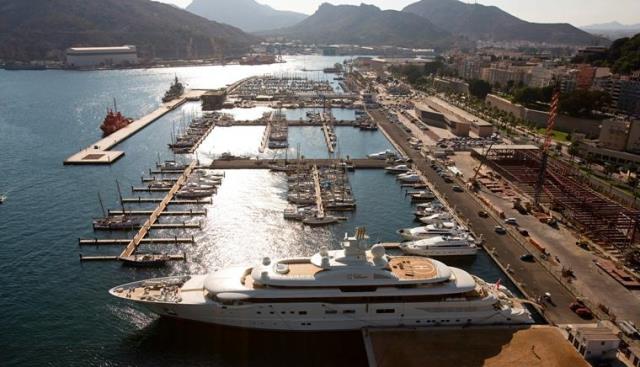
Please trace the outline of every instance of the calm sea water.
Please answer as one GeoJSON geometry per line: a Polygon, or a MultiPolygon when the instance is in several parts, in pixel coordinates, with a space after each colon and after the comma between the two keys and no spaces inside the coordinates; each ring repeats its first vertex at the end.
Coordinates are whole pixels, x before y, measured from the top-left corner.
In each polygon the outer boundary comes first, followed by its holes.
{"type": "MultiPolygon", "coordinates": [[[[6,192],[9,200],[0,207],[0,324],[0,360],[2,365],[103,366],[139,365],[148,366],[177,365],[247,366],[260,365],[367,365],[359,333],[300,334],[247,331],[162,319],[110,297],[106,290],[115,285],[148,277],[207,271],[233,264],[258,261],[262,257],[311,255],[323,243],[335,248],[339,238],[359,225],[366,225],[373,240],[396,241],[395,229],[413,225],[412,206],[392,176],[380,171],[359,171],[349,176],[359,206],[346,223],[327,229],[313,229],[283,220],[282,211],[286,206],[286,182],[284,176],[263,171],[228,171],[225,181],[207,212],[201,231],[159,231],[153,236],[196,235],[197,245],[167,247],[167,251],[186,252],[189,261],[160,270],[136,270],[122,267],[119,263],[79,263],[78,254],[118,254],[121,248],[79,248],[76,239],[96,237],[91,229],[90,218],[101,215],[97,197],[99,191],[107,207],[117,208],[116,179],[122,184],[125,196],[133,196],[127,188],[134,186],[159,157],[171,158],[167,145],[173,132],[190,118],[201,113],[198,103],[186,104],[117,147],[127,155],[112,167],[63,167],[62,162],[68,156],[99,138],[99,125],[113,96],[118,99],[118,108],[130,117],[139,117],[155,109],[175,73],[192,88],[217,88],[247,76],[268,73],[302,73],[301,69],[316,70],[333,65],[339,58],[303,57],[290,59],[287,64],[254,67],[240,66],[85,72],[12,72],[0,71],[0,192],[6,192]],[[341,350],[338,356],[330,351],[341,350]]],[[[216,128],[198,151],[202,159],[225,152],[255,155],[263,131],[261,127],[216,128]]],[[[343,127],[337,129],[339,155],[357,157],[392,147],[381,134],[343,127]]],[[[294,156],[298,145],[305,156],[317,158],[329,156],[319,128],[291,128],[289,155],[294,156]]],[[[503,276],[484,254],[469,263],[457,264],[492,282],[503,276]]],[[[246,116],[261,116],[261,111],[241,110],[232,113],[246,116]]],[[[305,74],[314,78],[331,78],[313,70],[305,74]]]]}

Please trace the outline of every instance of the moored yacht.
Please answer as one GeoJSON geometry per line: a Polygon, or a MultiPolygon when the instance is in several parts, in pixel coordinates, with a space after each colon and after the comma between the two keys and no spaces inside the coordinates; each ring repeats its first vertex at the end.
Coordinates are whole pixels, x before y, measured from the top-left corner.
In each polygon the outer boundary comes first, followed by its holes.
{"type": "Polygon", "coordinates": [[[424,226],[412,228],[407,228],[398,230],[397,233],[405,240],[413,241],[432,237],[436,236],[447,235],[457,235],[461,230],[457,228],[456,222],[444,222],[435,224],[431,224],[424,226]]]}
{"type": "Polygon", "coordinates": [[[141,304],[159,315],[243,328],[304,331],[359,329],[374,326],[409,326],[499,324],[531,324],[533,320],[527,309],[503,286],[488,283],[466,272],[429,258],[405,256],[391,257],[385,254],[383,245],[374,245],[370,250],[364,229],[358,229],[354,237],[345,236],[341,250],[331,251],[324,247],[310,258],[294,258],[275,261],[265,257],[258,266],[231,267],[205,275],[181,276],[146,280],[119,286],[110,290],[111,294],[124,300],[141,304]]]}
{"type": "Polygon", "coordinates": [[[367,155],[367,158],[371,159],[384,160],[391,158],[395,158],[397,157],[397,153],[396,153],[391,150],[384,150],[386,151],[371,154],[367,155]]]}
{"type": "Polygon", "coordinates": [[[432,257],[453,256],[463,256],[476,255],[478,250],[477,242],[468,234],[462,234],[455,236],[437,236],[425,239],[402,243],[400,244],[400,248],[404,254],[432,257]]]}

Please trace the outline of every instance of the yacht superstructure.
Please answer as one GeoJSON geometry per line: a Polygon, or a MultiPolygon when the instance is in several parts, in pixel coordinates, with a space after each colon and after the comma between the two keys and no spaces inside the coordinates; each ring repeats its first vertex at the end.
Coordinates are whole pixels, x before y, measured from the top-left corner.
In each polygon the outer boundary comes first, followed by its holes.
{"type": "Polygon", "coordinates": [[[310,258],[296,258],[274,261],[265,257],[260,265],[252,267],[232,267],[205,275],[199,275],[153,279],[118,286],[110,290],[111,294],[122,299],[142,304],[159,315],[244,328],[308,331],[357,329],[369,326],[501,324],[527,324],[533,322],[530,313],[505,287],[488,283],[460,269],[449,267],[441,262],[428,258],[407,256],[389,257],[381,245],[375,245],[369,250],[368,239],[363,229],[359,229],[354,237],[345,236],[341,250],[330,251],[325,247],[310,258]]]}

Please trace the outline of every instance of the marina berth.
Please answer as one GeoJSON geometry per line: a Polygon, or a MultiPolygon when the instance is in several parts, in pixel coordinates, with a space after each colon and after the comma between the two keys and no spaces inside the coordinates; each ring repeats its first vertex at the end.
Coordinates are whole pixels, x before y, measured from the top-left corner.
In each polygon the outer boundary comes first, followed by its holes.
{"type": "Polygon", "coordinates": [[[300,331],[349,330],[375,326],[432,325],[532,324],[533,320],[528,310],[503,286],[488,283],[462,270],[430,258],[407,256],[388,256],[382,244],[370,247],[364,229],[357,229],[355,236],[345,236],[340,250],[331,251],[324,247],[310,258],[292,258],[273,261],[266,256],[259,265],[231,267],[208,274],[152,279],[118,286],[110,290],[110,294],[127,301],[141,304],[162,316],[244,328],[300,331]]]}
{"type": "Polygon", "coordinates": [[[366,156],[370,159],[377,159],[382,160],[393,159],[397,158],[397,153],[396,153],[391,150],[384,150],[386,151],[370,154],[366,156]]]}

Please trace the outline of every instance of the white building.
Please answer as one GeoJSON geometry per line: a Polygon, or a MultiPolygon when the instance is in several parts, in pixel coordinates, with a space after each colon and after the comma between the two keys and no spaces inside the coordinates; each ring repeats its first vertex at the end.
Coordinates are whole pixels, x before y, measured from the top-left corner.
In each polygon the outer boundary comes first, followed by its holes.
{"type": "Polygon", "coordinates": [[[67,65],[75,67],[88,67],[105,65],[108,66],[112,66],[138,63],[138,59],[136,46],[126,45],[125,46],[113,47],[68,48],[66,52],[66,59],[67,65]]]}
{"type": "Polygon", "coordinates": [[[615,359],[620,342],[618,336],[612,332],[609,328],[600,326],[595,327],[591,326],[585,326],[576,328],[569,333],[569,340],[583,357],[591,361],[608,360],[615,359]]]}

